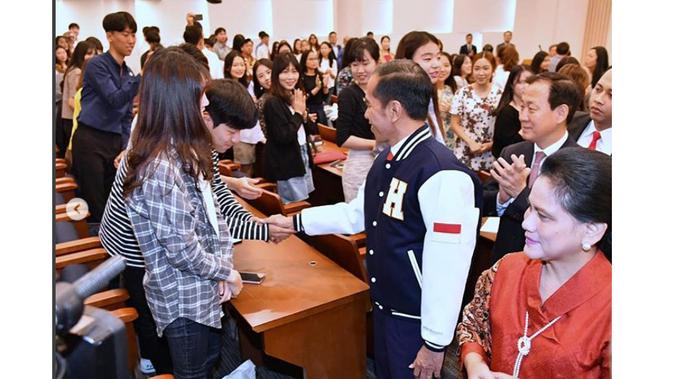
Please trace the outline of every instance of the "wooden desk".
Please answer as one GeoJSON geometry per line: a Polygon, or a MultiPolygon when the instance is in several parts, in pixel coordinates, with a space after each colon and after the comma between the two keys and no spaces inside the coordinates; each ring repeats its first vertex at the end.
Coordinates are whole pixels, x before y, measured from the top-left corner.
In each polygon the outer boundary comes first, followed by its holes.
{"type": "MultiPolygon", "coordinates": [[[[240,333],[242,353],[260,364],[261,357],[254,354],[256,349],[262,350],[265,354],[304,368],[305,378],[366,378],[366,325],[365,320],[369,298],[368,285],[341,268],[294,235],[278,245],[269,244],[259,241],[245,241],[235,246],[234,251],[235,267],[241,271],[265,272],[266,278],[261,285],[246,284],[239,297],[231,301],[238,318],[243,319],[252,332],[246,335],[245,329],[240,333]]],[[[254,210],[256,216],[261,214],[254,210]]]]}

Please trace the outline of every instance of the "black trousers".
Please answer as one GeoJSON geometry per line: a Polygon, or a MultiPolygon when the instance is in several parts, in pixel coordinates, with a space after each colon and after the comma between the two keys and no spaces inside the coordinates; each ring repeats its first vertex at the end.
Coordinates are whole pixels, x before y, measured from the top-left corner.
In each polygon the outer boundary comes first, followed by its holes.
{"type": "Polygon", "coordinates": [[[127,266],[122,274],[123,285],[129,293],[128,304],[137,310],[138,317],[134,322],[134,326],[138,337],[140,348],[141,357],[151,360],[157,375],[164,374],[172,374],[173,368],[168,343],[166,337],[159,338],[157,334],[155,322],[148,306],[143,285],[143,277],[146,269],[127,266]]]}
{"type": "Polygon", "coordinates": [[[59,150],[58,157],[63,158],[67,149],[69,143],[73,125],[73,120],[71,119],[62,118],[56,123],[55,136],[55,143],[59,150]]]}
{"type": "Polygon", "coordinates": [[[126,147],[122,145],[122,138],[120,134],[101,131],[79,122],[73,138],[72,154],[74,171],[79,188],[79,195],[87,202],[90,214],[89,222],[96,223],[100,222],[115,177],[116,171],[113,162],[117,155],[126,147]]]}

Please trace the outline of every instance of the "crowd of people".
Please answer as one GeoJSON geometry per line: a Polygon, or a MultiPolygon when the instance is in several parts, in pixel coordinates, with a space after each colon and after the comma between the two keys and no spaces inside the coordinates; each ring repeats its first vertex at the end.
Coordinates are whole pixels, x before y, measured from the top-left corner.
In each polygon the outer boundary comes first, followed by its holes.
{"type": "Polygon", "coordinates": [[[238,33],[229,47],[226,28],[218,27],[209,35],[190,12],[180,46],[162,46],[159,26],[148,26],[141,31],[150,48],[141,55],[141,71],[134,74],[125,61],[136,45],[137,23],[131,14],[117,11],[102,19],[109,50],[95,37],[80,41],[77,23],[55,41],[55,155],[66,158],[90,211],[89,223],[109,254],[122,256],[128,262],[122,280],[139,315],[135,323],[146,372],[171,373],[177,378],[206,378],[221,351],[221,304],[238,295],[243,285],[232,259],[232,238],[280,242],[292,234],[367,233],[367,265],[373,312],[376,376],[381,378],[438,377],[447,347],[456,338],[460,346],[460,358],[468,378],[538,377],[608,377],[611,369],[611,69],[605,47],[591,47],[582,63],[572,56],[566,41],[534,54],[529,65],[523,62],[508,30],[496,48],[473,46],[471,33],[455,55],[432,32],[410,31],[392,49],[390,36],[347,38],[340,45],[335,31],[323,42],[315,36],[272,42],[267,32],[259,31],[259,42],[238,33]],[[308,208],[293,217],[254,218],[237,201],[231,192],[252,200],[262,193],[251,178],[262,177],[275,182],[282,203],[306,200],[315,189],[312,173],[318,124],[334,125],[337,145],[349,149],[342,176],[344,203],[308,208]],[[491,268],[480,275],[473,300],[461,311],[461,302],[482,215],[500,217],[491,268]],[[218,162],[225,157],[241,164],[241,177],[219,176],[218,162]],[[328,120],[326,108],[336,105],[337,118],[328,120]]]}

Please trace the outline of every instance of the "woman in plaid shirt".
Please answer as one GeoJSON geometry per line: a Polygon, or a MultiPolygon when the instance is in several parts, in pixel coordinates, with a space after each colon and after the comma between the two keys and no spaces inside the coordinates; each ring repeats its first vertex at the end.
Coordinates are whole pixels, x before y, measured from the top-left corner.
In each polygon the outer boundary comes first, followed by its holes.
{"type": "Polygon", "coordinates": [[[194,59],[178,49],[168,48],[155,54],[145,67],[140,92],[141,108],[138,117],[138,124],[132,136],[132,147],[127,155],[128,168],[124,189],[127,212],[145,262],[146,269],[144,283],[147,300],[160,336],[166,335],[176,378],[206,378],[219,356],[221,340],[217,329],[221,328],[221,304],[239,293],[242,287],[240,276],[233,266],[231,238],[210,184],[214,174],[211,156],[211,146],[225,148],[237,141],[240,129],[253,127],[257,118],[255,107],[245,89],[230,81],[216,81],[212,85],[227,86],[226,90],[234,93],[226,98],[240,99],[249,111],[238,114],[235,120],[221,120],[219,110],[230,105],[219,101],[210,103],[202,88],[209,75],[194,59]],[[209,111],[207,117],[201,117],[204,108],[209,111]]]}

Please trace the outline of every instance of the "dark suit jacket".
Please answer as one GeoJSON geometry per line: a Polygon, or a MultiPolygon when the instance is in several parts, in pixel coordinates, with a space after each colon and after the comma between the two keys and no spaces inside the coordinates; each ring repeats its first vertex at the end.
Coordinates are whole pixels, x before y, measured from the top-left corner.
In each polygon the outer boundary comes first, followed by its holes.
{"type": "MultiPolygon", "coordinates": [[[[460,47],[460,49],[459,54],[468,55],[470,54],[466,43],[460,47]]],[[[477,53],[477,49],[475,45],[472,45],[472,53],[475,54],[477,53]]]]}
{"type": "MultiPolygon", "coordinates": [[[[525,243],[524,231],[521,225],[523,221],[524,214],[529,205],[528,198],[530,190],[527,186],[508,207],[500,218],[499,226],[493,252],[492,264],[508,253],[522,251],[525,243]]],[[[509,157],[513,154],[518,155],[524,155],[525,162],[528,167],[532,166],[534,147],[532,142],[524,141],[505,147],[502,151],[501,157],[505,159],[509,164],[513,160],[509,157]]],[[[483,205],[485,214],[491,216],[497,216],[496,203],[498,188],[497,182],[493,181],[486,184],[484,190],[484,198],[483,205]]],[[[575,141],[570,136],[560,148],[574,147],[578,147],[575,141]]]]}
{"type": "Polygon", "coordinates": [[[578,111],[573,117],[573,118],[568,126],[568,132],[570,136],[574,141],[578,141],[579,138],[589,124],[591,120],[590,114],[586,112],[578,111]]]}

